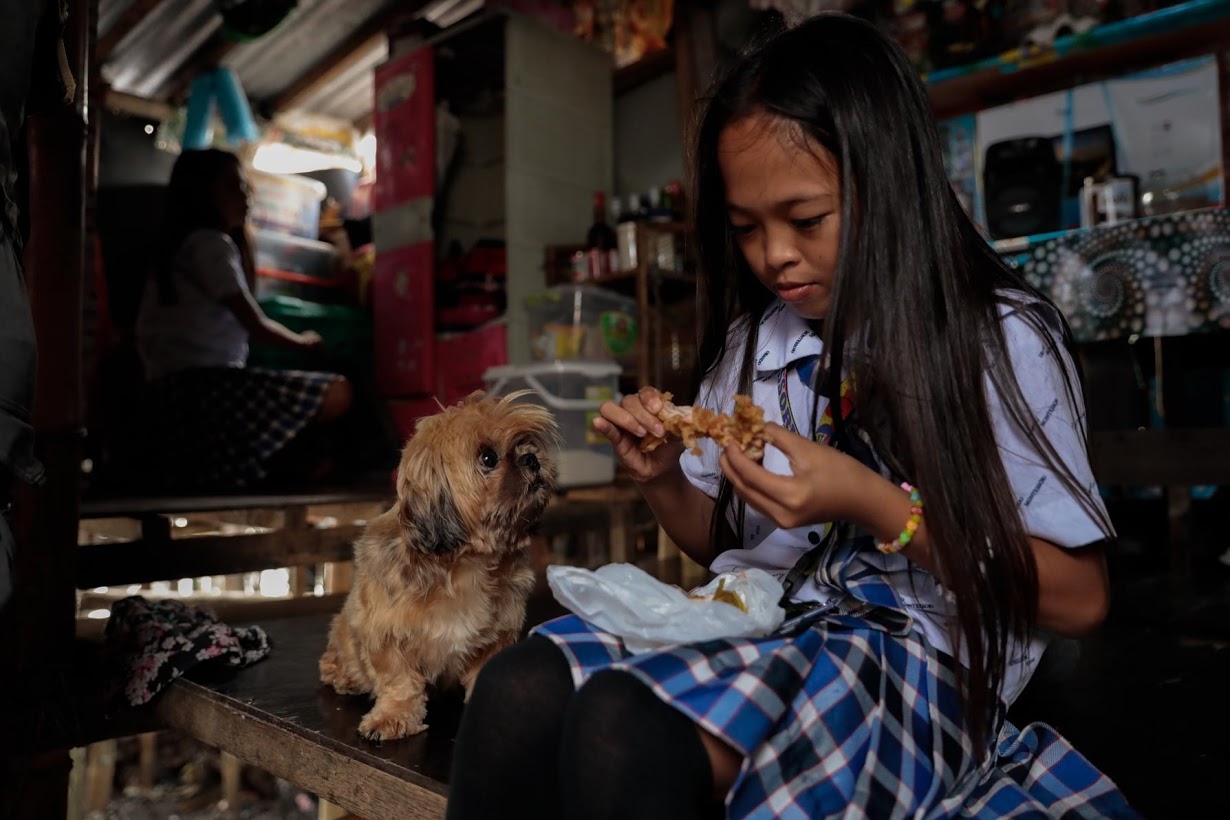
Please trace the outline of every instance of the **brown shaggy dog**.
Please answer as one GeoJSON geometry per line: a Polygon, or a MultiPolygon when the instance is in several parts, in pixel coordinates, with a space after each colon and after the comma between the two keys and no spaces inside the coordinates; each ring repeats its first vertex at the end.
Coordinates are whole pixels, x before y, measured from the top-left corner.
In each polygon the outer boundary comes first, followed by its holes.
{"type": "Polygon", "coordinates": [[[559,435],[551,413],[538,405],[516,401],[523,392],[497,400],[476,393],[460,404],[419,422],[417,431],[404,448],[398,473],[396,505],[372,521],[355,546],[355,582],[342,611],[333,621],[327,649],[320,661],[321,680],[343,694],[373,693],[376,703],[359,724],[359,734],[370,740],[391,740],[425,731],[426,686],[461,682],[468,696],[484,660],[518,639],[525,617],[526,599],[535,581],[526,547],[555,486],[557,473],[548,444],[559,435]]]}

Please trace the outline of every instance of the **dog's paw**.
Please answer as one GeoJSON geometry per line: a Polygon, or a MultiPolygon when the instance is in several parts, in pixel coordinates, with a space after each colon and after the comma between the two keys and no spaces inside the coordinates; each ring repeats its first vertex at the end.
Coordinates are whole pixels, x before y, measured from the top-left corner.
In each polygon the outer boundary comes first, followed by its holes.
{"type": "Polygon", "coordinates": [[[320,680],[322,684],[332,687],[340,695],[356,695],[369,693],[370,689],[357,677],[349,672],[336,658],[332,653],[328,653],[320,660],[320,680]]]}
{"type": "Polygon", "coordinates": [[[423,721],[423,714],[390,713],[373,710],[366,715],[359,724],[358,731],[359,735],[368,741],[379,742],[399,739],[424,732],[429,727],[423,721]]]}
{"type": "Polygon", "coordinates": [[[349,678],[343,678],[330,681],[323,681],[334,689],[339,695],[356,695],[367,694],[369,690],[365,688],[358,682],[349,678]]]}
{"type": "Polygon", "coordinates": [[[319,662],[320,681],[324,684],[336,687],[341,677],[342,679],[341,667],[331,650],[323,656],[319,662]]]}
{"type": "Polygon", "coordinates": [[[367,690],[362,687],[359,682],[352,677],[344,674],[337,670],[332,670],[328,673],[322,673],[320,680],[322,684],[332,687],[340,695],[353,695],[364,694],[367,690]]]}

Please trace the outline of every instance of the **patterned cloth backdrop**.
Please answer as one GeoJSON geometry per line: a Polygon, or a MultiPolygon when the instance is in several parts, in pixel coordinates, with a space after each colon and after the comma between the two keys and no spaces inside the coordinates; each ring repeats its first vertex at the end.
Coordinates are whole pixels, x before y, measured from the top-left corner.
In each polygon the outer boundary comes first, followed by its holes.
{"type": "Polygon", "coordinates": [[[1049,239],[1020,254],[1008,255],[1009,261],[1020,266],[1026,278],[1049,295],[1069,320],[1076,341],[1097,341],[1138,334],[1151,336],[1178,335],[1230,330],[1230,211],[1218,208],[1139,219],[1126,223],[1080,231],[1049,239]]]}

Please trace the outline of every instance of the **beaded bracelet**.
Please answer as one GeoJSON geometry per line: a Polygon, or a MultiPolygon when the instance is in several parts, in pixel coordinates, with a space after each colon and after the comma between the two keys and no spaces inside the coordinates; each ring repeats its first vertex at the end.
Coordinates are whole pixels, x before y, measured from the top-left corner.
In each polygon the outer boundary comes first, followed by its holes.
{"type": "Polygon", "coordinates": [[[901,488],[908,493],[911,504],[910,514],[902,531],[895,539],[889,541],[877,543],[877,549],[882,553],[888,555],[898,553],[909,544],[920,526],[923,509],[921,494],[917,489],[907,482],[901,484],[901,488]]]}

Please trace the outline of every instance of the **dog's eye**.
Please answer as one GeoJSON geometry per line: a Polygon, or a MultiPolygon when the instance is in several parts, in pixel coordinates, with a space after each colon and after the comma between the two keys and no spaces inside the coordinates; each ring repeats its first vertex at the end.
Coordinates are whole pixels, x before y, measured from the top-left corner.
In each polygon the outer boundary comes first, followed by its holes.
{"type": "Polygon", "coordinates": [[[500,460],[498,455],[492,448],[483,448],[480,452],[479,456],[480,464],[487,470],[494,470],[498,465],[500,460]]]}

